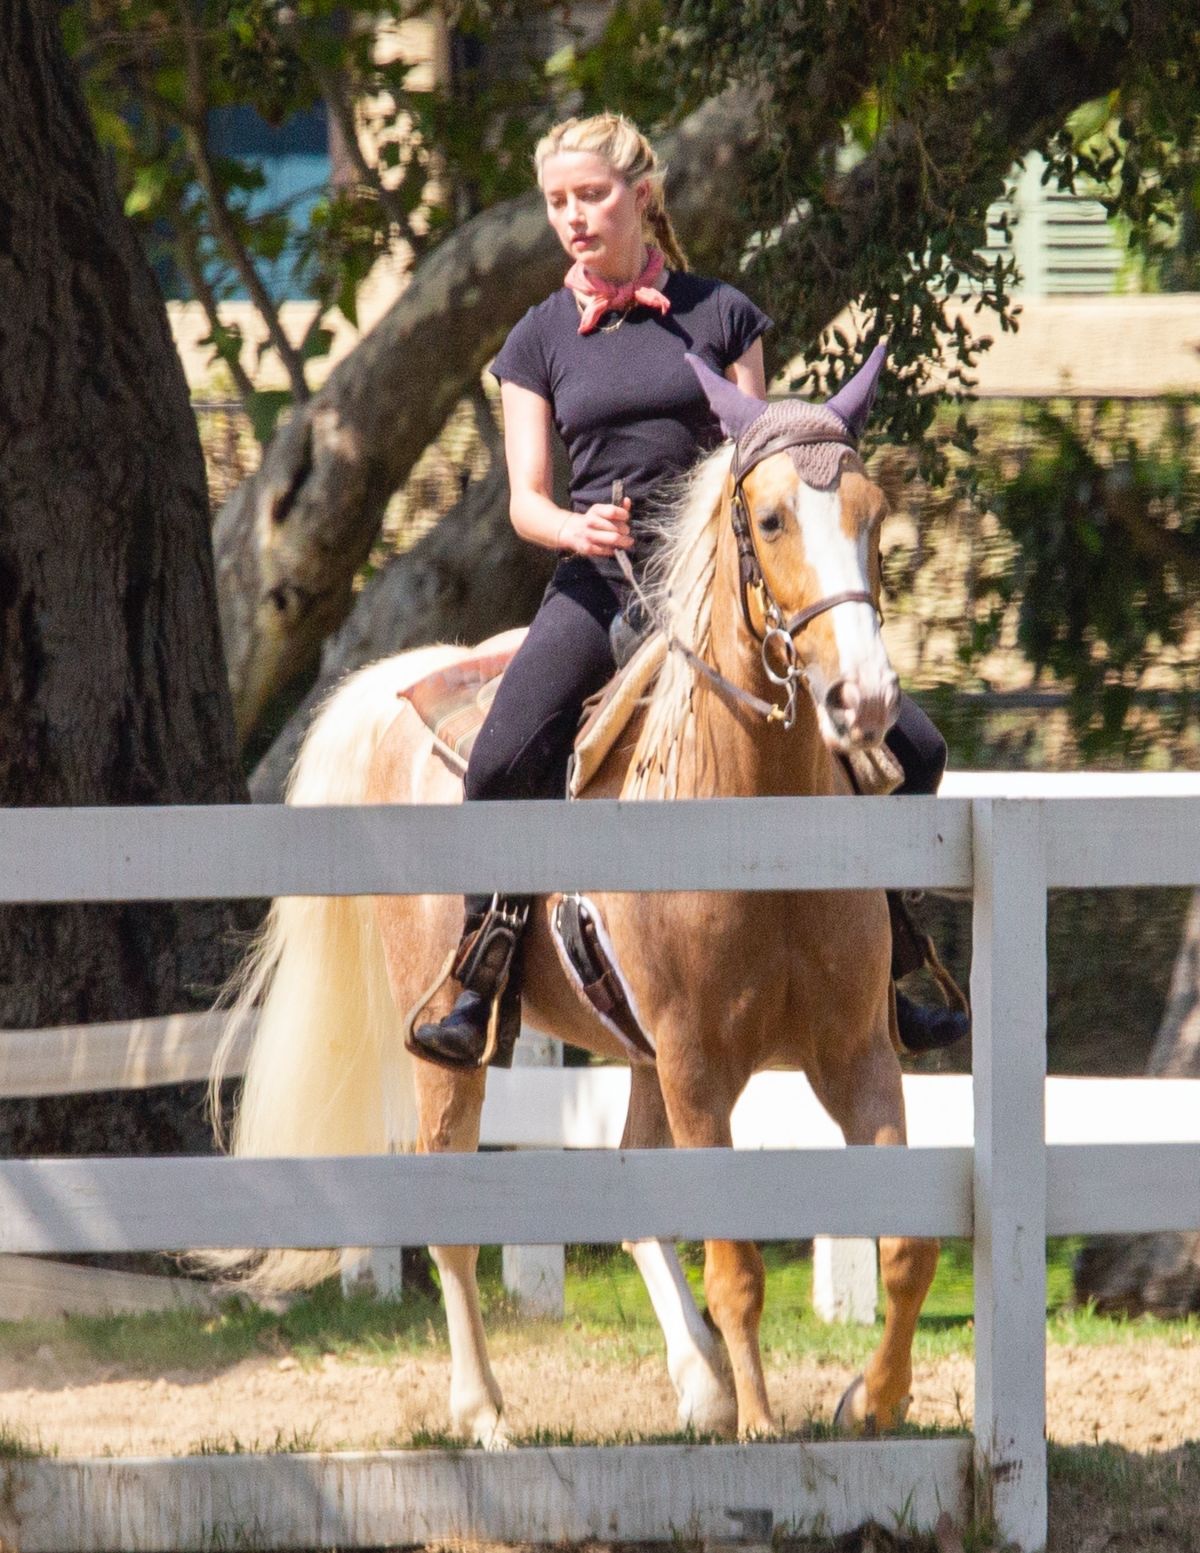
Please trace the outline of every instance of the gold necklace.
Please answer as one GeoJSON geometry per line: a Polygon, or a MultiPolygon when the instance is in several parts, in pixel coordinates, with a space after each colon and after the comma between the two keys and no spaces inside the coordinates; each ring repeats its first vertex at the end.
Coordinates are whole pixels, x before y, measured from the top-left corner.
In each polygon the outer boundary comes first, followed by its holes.
{"type": "Polygon", "coordinates": [[[596,331],[606,333],[614,332],[621,327],[632,307],[627,307],[619,312],[615,322],[607,325],[598,325],[596,331]]]}

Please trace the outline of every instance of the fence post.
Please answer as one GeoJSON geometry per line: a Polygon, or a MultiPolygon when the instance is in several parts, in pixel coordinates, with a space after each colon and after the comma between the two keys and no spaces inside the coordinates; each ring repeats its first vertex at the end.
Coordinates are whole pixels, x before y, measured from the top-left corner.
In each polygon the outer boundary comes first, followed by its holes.
{"type": "Polygon", "coordinates": [[[878,1292],[878,1266],[877,1243],[872,1238],[850,1237],[836,1238],[821,1236],[813,1240],[813,1304],[815,1313],[825,1322],[873,1325],[877,1316],[878,1292]]]}
{"type": "Polygon", "coordinates": [[[974,891],[972,993],[975,1136],[974,1173],[975,1434],[979,1509],[994,1516],[1000,1535],[1030,1553],[1045,1545],[1047,1530],[1045,1418],[1046,1190],[1045,1108],[1046,970],[1046,869],[1041,800],[973,800],[974,891]]]}
{"type": "MultiPolygon", "coordinates": [[[[502,1280],[505,1288],[526,1315],[562,1318],[565,1307],[565,1251],[563,1246],[506,1246],[502,1250],[502,1280]]],[[[540,1032],[524,1029],[515,1049],[514,1062],[515,1066],[562,1067],[562,1045],[540,1032]]]]}

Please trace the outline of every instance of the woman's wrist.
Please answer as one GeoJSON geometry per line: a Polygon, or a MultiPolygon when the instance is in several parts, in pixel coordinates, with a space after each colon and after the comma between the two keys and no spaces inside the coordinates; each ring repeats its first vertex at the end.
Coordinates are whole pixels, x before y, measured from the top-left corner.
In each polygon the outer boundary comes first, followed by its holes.
{"type": "Polygon", "coordinates": [[[554,541],[553,548],[558,551],[572,552],[574,547],[568,542],[564,544],[564,535],[568,525],[572,522],[575,514],[571,512],[565,514],[558,528],[554,541]]]}

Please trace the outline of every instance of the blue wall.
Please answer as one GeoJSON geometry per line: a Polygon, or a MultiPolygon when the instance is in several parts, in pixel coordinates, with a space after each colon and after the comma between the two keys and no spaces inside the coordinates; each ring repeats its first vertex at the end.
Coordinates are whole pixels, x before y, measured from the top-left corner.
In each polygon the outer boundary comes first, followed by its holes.
{"type": "MultiPolygon", "coordinates": [[[[251,214],[288,206],[293,226],[302,226],[314,203],[325,194],[331,170],[326,109],[320,104],[293,116],[277,129],[267,124],[252,108],[240,107],[216,110],[209,116],[210,142],[214,154],[233,157],[256,166],[265,177],[264,187],[246,196],[251,214]]],[[[295,254],[286,251],[277,262],[258,266],[274,300],[304,299],[310,294],[294,277],[295,254]]],[[[231,294],[240,299],[246,299],[240,284],[231,294]]]]}

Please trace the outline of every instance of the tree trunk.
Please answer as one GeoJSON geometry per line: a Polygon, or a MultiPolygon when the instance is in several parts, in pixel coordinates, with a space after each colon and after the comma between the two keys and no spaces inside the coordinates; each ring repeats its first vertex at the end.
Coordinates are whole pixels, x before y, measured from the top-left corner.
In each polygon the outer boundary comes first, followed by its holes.
{"type": "MultiPolygon", "coordinates": [[[[1080,1254],[1074,1273],[1077,1298],[1094,1301],[1100,1310],[1175,1316],[1200,1311],[1200,1232],[1164,1232],[1123,1237],[1104,1237],[1091,1241],[1080,1254]]],[[[1150,1076],[1200,1078],[1200,891],[1192,899],[1176,961],[1166,1007],[1146,1069],[1150,1076]]]]}
{"type": "MultiPolygon", "coordinates": [[[[0,0],[0,275],[5,303],[0,325],[0,803],[8,806],[231,802],[244,798],[219,635],[203,460],[185,383],[156,283],[126,220],[58,34],[58,9],[47,0],[0,0]]],[[[229,969],[231,911],[215,904],[0,908],[0,1025],[24,1027],[145,1015],[206,1003],[229,969]]],[[[203,1142],[196,1109],[164,1091],[103,1104],[92,1097],[0,1105],[0,1152],[161,1151],[203,1142]]]]}

